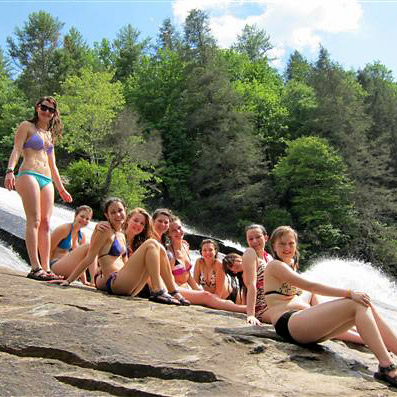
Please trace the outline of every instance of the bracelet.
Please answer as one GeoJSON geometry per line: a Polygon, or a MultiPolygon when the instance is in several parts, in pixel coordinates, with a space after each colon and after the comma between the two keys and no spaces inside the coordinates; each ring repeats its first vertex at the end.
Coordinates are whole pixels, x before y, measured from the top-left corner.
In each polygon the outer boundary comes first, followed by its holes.
{"type": "Polygon", "coordinates": [[[347,289],[346,298],[351,299],[352,297],[352,293],[351,289],[347,289]]]}
{"type": "Polygon", "coordinates": [[[7,168],[6,173],[4,174],[13,173],[14,173],[14,168],[7,168]]]}

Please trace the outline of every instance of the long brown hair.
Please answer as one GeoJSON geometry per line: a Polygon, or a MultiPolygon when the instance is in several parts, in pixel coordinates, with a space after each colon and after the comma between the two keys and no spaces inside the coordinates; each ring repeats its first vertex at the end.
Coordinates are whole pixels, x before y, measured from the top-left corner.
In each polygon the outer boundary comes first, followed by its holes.
{"type": "MultiPolygon", "coordinates": [[[[171,210],[166,208],[158,208],[160,209],[156,209],[153,214],[152,217],[153,225],[156,218],[157,218],[162,215],[168,217],[170,224],[173,215],[171,210]]],[[[164,233],[161,237],[161,245],[162,243],[165,248],[169,241],[169,240],[167,236],[167,233],[164,233]]]]}
{"type": "Polygon", "coordinates": [[[34,110],[34,114],[33,118],[28,121],[36,125],[38,118],[38,114],[36,109],[38,105],[42,104],[45,101],[50,102],[54,107],[55,111],[47,127],[51,134],[51,138],[53,143],[60,140],[62,136],[62,132],[63,126],[60,117],[57,101],[53,97],[49,96],[42,97],[36,102],[34,110]]]}
{"type": "Polygon", "coordinates": [[[127,219],[125,223],[125,230],[127,229],[129,221],[134,214],[138,213],[144,216],[145,220],[145,225],[143,231],[137,235],[131,240],[129,240],[127,235],[127,242],[132,252],[135,252],[139,247],[144,242],[148,239],[153,237],[153,224],[152,219],[148,212],[144,208],[136,207],[127,215],[127,219]]]}
{"type": "Polygon", "coordinates": [[[276,259],[281,260],[278,256],[274,249],[275,244],[278,239],[287,234],[291,234],[294,236],[296,244],[296,249],[294,257],[293,256],[294,262],[293,269],[296,270],[299,268],[299,261],[298,240],[298,235],[297,233],[292,227],[288,226],[278,226],[272,233],[270,238],[270,242],[272,250],[273,257],[276,259]]]}

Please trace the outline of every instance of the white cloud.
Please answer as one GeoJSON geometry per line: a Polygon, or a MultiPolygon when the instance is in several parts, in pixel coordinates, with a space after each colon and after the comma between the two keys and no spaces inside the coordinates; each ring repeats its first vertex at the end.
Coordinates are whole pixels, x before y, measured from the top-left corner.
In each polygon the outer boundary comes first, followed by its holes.
{"type": "Polygon", "coordinates": [[[197,8],[208,12],[210,17],[210,26],[213,34],[221,47],[228,47],[234,42],[246,24],[255,24],[260,28],[265,30],[270,36],[271,42],[276,46],[273,50],[274,56],[283,56],[287,48],[291,49],[316,51],[321,40],[321,34],[333,34],[358,31],[363,13],[359,0],[255,0],[255,8],[252,8],[253,2],[226,0],[174,0],[173,5],[174,14],[178,22],[182,23],[192,8],[197,8]],[[240,17],[243,10],[245,16],[249,13],[252,9],[252,15],[240,17]]]}

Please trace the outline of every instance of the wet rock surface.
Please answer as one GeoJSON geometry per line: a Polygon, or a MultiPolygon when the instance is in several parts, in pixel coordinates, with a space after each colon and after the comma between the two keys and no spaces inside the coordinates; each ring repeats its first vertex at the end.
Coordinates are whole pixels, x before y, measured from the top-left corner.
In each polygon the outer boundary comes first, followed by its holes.
{"type": "Polygon", "coordinates": [[[27,279],[24,275],[0,267],[0,396],[11,396],[203,396],[380,396],[397,395],[394,390],[373,380],[372,374],[376,367],[376,360],[366,348],[335,341],[330,341],[309,349],[285,343],[274,332],[271,326],[246,327],[244,316],[210,309],[198,306],[180,307],[156,304],[143,299],[111,296],[77,284],[67,288],[27,279]]]}

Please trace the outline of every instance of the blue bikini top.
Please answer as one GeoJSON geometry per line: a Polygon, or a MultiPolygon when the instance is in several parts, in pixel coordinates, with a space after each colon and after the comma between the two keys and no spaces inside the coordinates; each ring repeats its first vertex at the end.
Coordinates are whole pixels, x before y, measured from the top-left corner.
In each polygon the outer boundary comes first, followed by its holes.
{"type": "Polygon", "coordinates": [[[44,150],[45,150],[47,154],[51,154],[53,150],[53,144],[50,144],[50,145],[46,147],[43,140],[40,135],[36,132],[24,143],[23,148],[23,149],[27,149],[29,148],[37,151],[44,150]]]}
{"type": "Polygon", "coordinates": [[[119,255],[125,256],[127,255],[127,251],[125,247],[121,245],[119,241],[116,236],[114,239],[109,251],[109,252],[98,257],[99,258],[100,258],[107,255],[115,257],[121,256],[119,255]]]}
{"type": "MultiPolygon", "coordinates": [[[[72,249],[72,241],[71,236],[73,228],[73,224],[71,224],[71,228],[69,234],[63,239],[59,242],[58,247],[65,250],[71,251],[72,249]]],[[[80,243],[82,236],[80,229],[78,232],[78,242],[80,243]]]]}

